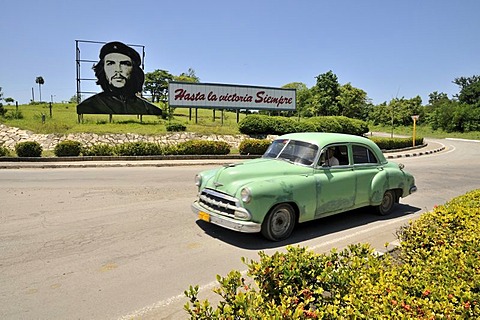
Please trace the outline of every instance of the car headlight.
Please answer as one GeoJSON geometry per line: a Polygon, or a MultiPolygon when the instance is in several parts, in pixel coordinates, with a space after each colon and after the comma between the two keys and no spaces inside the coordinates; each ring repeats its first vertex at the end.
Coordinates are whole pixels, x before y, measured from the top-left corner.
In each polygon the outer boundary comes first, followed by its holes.
{"type": "Polygon", "coordinates": [[[197,174],[196,176],[195,174],[195,185],[198,187],[202,186],[201,185],[202,179],[201,175],[197,174]]]}
{"type": "Polygon", "coordinates": [[[244,203],[248,203],[250,202],[252,197],[251,192],[252,191],[248,188],[243,188],[241,191],[241,199],[244,203]]]}

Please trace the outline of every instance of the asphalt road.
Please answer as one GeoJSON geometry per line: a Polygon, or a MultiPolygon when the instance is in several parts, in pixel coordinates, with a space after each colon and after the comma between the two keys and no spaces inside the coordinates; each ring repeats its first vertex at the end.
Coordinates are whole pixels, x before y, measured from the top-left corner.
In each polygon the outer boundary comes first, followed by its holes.
{"type": "Polygon", "coordinates": [[[199,284],[202,297],[212,298],[211,288],[216,285],[216,274],[224,275],[234,269],[244,272],[246,267],[239,258],[258,259],[258,251],[262,250],[268,253],[284,249],[286,245],[306,246],[317,252],[325,252],[333,248],[342,248],[351,243],[368,242],[379,251],[387,250],[384,245],[396,241],[396,230],[432,207],[471,190],[480,188],[480,142],[440,140],[446,147],[445,151],[430,155],[399,159],[416,178],[419,192],[404,199],[391,216],[379,217],[369,209],[357,210],[298,226],[290,239],[279,243],[268,242],[259,235],[237,233],[198,221],[189,208],[196,195],[193,177],[195,173],[212,166],[198,166],[188,167],[21,169],[0,170],[0,319],[186,319],[186,314],[182,309],[186,300],[182,292],[190,285],[199,284]]]}

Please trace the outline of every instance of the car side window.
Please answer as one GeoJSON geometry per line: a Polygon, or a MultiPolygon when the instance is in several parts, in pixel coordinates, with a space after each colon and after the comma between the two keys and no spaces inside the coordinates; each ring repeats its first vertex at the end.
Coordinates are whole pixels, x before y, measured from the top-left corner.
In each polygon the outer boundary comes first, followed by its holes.
{"type": "Polygon", "coordinates": [[[364,146],[354,145],[352,147],[354,164],[374,164],[378,163],[378,159],[377,158],[371,150],[364,146]]]}
{"type": "Polygon", "coordinates": [[[333,167],[338,166],[349,165],[348,148],[346,145],[333,145],[329,146],[323,150],[319,160],[318,165],[324,167],[333,167]]]}

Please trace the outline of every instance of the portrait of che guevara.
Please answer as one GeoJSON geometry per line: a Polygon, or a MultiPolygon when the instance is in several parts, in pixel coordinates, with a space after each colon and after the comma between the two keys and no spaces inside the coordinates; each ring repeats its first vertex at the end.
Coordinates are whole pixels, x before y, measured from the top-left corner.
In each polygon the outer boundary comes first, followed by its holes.
{"type": "Polygon", "coordinates": [[[137,51],[130,47],[120,42],[115,41],[107,43],[100,49],[99,60],[93,67],[97,80],[96,84],[101,86],[103,92],[94,95],[88,98],[77,105],[77,114],[121,114],[144,115],[162,115],[161,109],[136,95],[142,92],[145,76],[141,66],[141,58],[137,51]]]}

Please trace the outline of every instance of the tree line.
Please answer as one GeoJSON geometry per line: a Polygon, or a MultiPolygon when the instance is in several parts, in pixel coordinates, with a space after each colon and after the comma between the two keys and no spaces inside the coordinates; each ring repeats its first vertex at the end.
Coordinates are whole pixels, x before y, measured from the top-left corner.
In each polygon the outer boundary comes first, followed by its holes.
{"type": "MultiPolygon", "coordinates": [[[[429,124],[434,130],[439,129],[449,132],[457,132],[480,131],[480,76],[463,77],[455,78],[452,82],[459,86],[459,92],[450,98],[446,93],[436,91],[429,94],[429,102],[424,106],[420,96],[407,99],[403,97],[394,99],[377,105],[373,104],[364,90],[354,87],[350,83],[340,84],[336,75],[331,70],[317,76],[315,85],[309,88],[304,83],[294,82],[286,84],[282,88],[293,88],[297,90],[296,112],[282,112],[283,115],[290,116],[310,117],[321,116],[344,116],[371,122],[376,125],[401,126],[408,126],[412,124],[411,115],[420,115],[420,123],[429,124]]],[[[168,95],[168,81],[201,82],[191,67],[187,73],[183,73],[179,76],[174,76],[164,69],[146,73],[145,78],[144,92],[149,96],[152,102],[166,102],[168,95]]]]}

